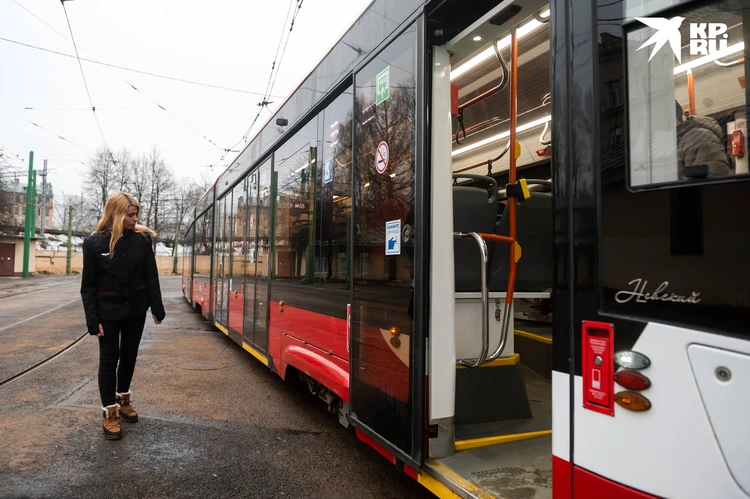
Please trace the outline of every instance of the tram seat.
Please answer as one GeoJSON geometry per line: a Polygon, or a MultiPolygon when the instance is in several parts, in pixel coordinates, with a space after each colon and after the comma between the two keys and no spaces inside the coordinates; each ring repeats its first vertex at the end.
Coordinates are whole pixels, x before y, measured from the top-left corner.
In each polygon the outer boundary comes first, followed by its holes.
{"type": "MultiPolygon", "coordinates": [[[[494,179],[477,175],[465,175],[461,174],[453,177],[465,177],[491,181],[494,190],[489,196],[486,188],[458,185],[453,185],[453,224],[454,232],[462,232],[495,233],[497,214],[497,185],[494,179]]],[[[454,238],[455,278],[455,292],[481,291],[480,254],[477,242],[473,239],[462,239],[454,238]]]]}
{"type": "MultiPolygon", "coordinates": [[[[516,213],[516,221],[517,239],[521,249],[522,256],[516,267],[516,276],[515,291],[534,292],[544,292],[552,286],[552,230],[552,193],[531,191],[530,198],[519,204],[516,213]]],[[[490,268],[488,278],[489,290],[493,292],[506,292],[509,266],[509,245],[501,243],[493,243],[490,247],[489,264],[490,268]]],[[[509,217],[505,216],[508,212],[507,206],[497,228],[496,234],[509,236],[509,217]]]]}

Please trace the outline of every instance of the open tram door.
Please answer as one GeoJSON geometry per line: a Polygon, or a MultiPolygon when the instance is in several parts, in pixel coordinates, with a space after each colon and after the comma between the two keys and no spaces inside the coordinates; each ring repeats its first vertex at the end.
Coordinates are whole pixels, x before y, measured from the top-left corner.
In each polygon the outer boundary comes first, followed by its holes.
{"type": "Polygon", "coordinates": [[[425,338],[421,311],[424,301],[424,293],[419,283],[424,282],[424,230],[419,218],[424,216],[424,191],[419,184],[424,175],[423,146],[424,123],[416,117],[425,115],[420,89],[424,84],[421,51],[423,36],[423,22],[421,18],[408,23],[391,37],[380,51],[369,58],[354,72],[353,158],[353,213],[350,227],[353,283],[347,329],[350,359],[350,419],[359,437],[415,477],[423,461],[424,447],[425,338]]]}

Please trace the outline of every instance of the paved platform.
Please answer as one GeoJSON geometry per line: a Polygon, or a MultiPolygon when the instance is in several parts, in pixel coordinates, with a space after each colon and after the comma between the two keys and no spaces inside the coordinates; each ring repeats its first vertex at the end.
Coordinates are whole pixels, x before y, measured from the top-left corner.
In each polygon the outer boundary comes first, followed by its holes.
{"type": "MultiPolygon", "coordinates": [[[[106,442],[102,436],[96,373],[98,358],[97,340],[92,337],[42,369],[0,389],[0,498],[69,497],[81,498],[124,497],[182,497],[419,498],[434,497],[353,435],[352,430],[343,428],[318,399],[286,383],[195,313],[180,295],[180,276],[161,276],[168,317],[160,327],[147,321],[132,389],[141,421],[124,427],[124,439],[106,442]]],[[[80,300],[0,332],[4,352],[16,351],[17,358],[7,375],[54,352],[54,348],[83,332],[85,321],[80,300]],[[13,346],[23,341],[25,354],[13,346]]],[[[64,291],[67,302],[77,297],[77,285],[36,292],[26,305],[38,314],[43,300],[54,301],[56,289],[64,291]]],[[[8,325],[35,314],[16,308],[4,318],[8,325]]],[[[19,299],[22,297],[0,299],[0,307],[19,299]]],[[[51,285],[71,283],[52,276],[51,285]]],[[[5,366],[16,355],[5,355],[0,360],[5,366]]]]}

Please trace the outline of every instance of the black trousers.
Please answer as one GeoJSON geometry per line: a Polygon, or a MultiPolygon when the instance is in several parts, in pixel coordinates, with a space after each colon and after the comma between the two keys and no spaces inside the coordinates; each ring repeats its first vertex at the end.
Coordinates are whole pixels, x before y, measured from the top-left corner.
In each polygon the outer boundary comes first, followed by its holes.
{"type": "Polygon", "coordinates": [[[102,405],[106,407],[116,403],[116,392],[123,393],[129,391],[134,371],[140,341],[145,323],[146,313],[120,321],[100,320],[104,330],[104,335],[99,337],[100,355],[99,359],[98,382],[102,405]]]}

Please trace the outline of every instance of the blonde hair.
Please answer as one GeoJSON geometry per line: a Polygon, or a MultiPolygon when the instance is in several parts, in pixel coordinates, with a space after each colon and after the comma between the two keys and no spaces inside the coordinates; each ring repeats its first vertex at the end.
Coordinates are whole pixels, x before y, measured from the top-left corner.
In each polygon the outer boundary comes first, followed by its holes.
{"type": "MultiPolygon", "coordinates": [[[[136,206],[138,215],[140,212],[140,206],[137,200],[129,194],[122,192],[116,192],[109,196],[105,204],[103,217],[99,220],[95,233],[111,232],[110,245],[110,257],[114,257],[114,248],[116,244],[123,232],[124,221],[127,216],[127,210],[132,206],[136,206]]],[[[149,234],[153,237],[157,233],[144,225],[136,224],[134,231],[138,233],[149,234]]]]}

